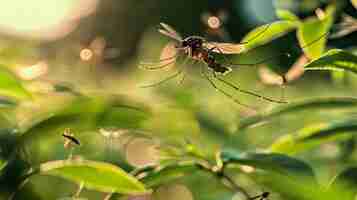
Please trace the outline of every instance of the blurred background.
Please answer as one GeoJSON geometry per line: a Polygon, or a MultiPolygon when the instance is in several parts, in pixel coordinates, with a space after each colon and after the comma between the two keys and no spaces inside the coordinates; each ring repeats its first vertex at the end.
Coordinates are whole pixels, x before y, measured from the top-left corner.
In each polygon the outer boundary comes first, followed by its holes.
{"type": "MultiPolygon", "coordinates": [[[[72,153],[90,159],[116,163],[128,170],[158,162],[157,139],[162,137],[165,142],[177,144],[194,143],[208,155],[213,155],[223,144],[243,150],[265,149],[275,139],[285,133],[291,133],[308,124],[319,123],[343,117],[352,110],[325,112],[317,110],[308,114],[304,112],[275,120],[273,124],[263,125],[243,132],[239,130],[239,120],[257,113],[248,108],[240,106],[212,88],[208,81],[200,76],[200,63],[186,63],[185,78],[179,77],[154,87],[144,88],[140,86],[152,84],[172,75],[179,64],[166,70],[148,71],[138,68],[139,63],[159,60],[161,52],[170,39],[157,32],[160,21],[169,24],[184,36],[196,35],[203,36],[209,40],[225,42],[238,42],[255,27],[276,21],[275,8],[288,9],[302,18],[314,15],[317,8],[325,8],[329,1],[325,0],[206,0],[182,0],[178,1],[156,0],[147,1],[133,0],[59,0],[55,1],[37,0],[13,0],[2,2],[0,9],[0,64],[16,75],[24,87],[33,94],[33,101],[22,101],[15,110],[4,109],[1,141],[6,147],[0,153],[6,158],[11,149],[13,132],[30,129],[34,136],[24,142],[26,163],[36,164],[51,160],[64,159],[70,154],[63,146],[61,135],[66,128],[71,128],[83,145],[72,153]],[[149,117],[140,111],[126,107],[113,109],[108,116],[103,118],[95,129],[88,130],[92,122],[91,114],[104,105],[102,99],[109,95],[122,96],[137,105],[148,107],[155,114],[149,117]],[[81,113],[80,122],[70,119],[56,119],[34,127],[30,125],[67,106],[68,102],[76,104],[67,113],[81,113]],[[86,100],[74,101],[73,97],[83,94],[97,97],[92,101],[86,100]]],[[[293,101],[315,97],[356,96],[357,78],[350,74],[337,77],[325,72],[309,72],[283,88],[277,85],[266,84],[259,67],[243,66],[234,69],[225,79],[244,88],[272,98],[293,101]]],[[[218,181],[212,181],[208,175],[199,173],[162,187],[151,197],[130,197],[130,199],[163,199],[167,200],[186,199],[244,199],[224,188],[218,181]]],[[[288,58],[278,57],[265,65],[271,71],[279,75],[286,73],[301,54],[295,32],[293,31],[287,35],[243,54],[226,56],[230,61],[238,63],[252,63],[288,51],[292,56],[288,58]]],[[[61,179],[40,176],[34,178],[17,194],[15,199],[64,199],[75,192],[77,186],[61,179]]],[[[338,168],[348,163],[337,163],[333,160],[341,153],[337,143],[329,143],[313,152],[298,154],[319,170],[318,176],[321,182],[329,180],[338,168]]],[[[244,104],[253,105],[263,112],[273,108],[277,105],[225,88],[244,104]]],[[[357,41],[356,33],[343,38],[329,41],[328,48],[353,48],[357,41]]],[[[2,185],[0,199],[6,199],[17,187],[13,172],[5,181],[15,180],[2,185]]],[[[239,177],[243,185],[248,186],[250,193],[257,194],[266,189],[245,177],[239,177]]],[[[356,11],[349,1],[341,1],[344,13],[356,17],[356,11]]],[[[104,199],[103,194],[88,190],[82,193],[83,199],[104,199]]],[[[273,194],[271,199],[280,199],[279,194],[273,194]]],[[[16,164],[17,169],[21,171],[21,164],[16,164]]]]}

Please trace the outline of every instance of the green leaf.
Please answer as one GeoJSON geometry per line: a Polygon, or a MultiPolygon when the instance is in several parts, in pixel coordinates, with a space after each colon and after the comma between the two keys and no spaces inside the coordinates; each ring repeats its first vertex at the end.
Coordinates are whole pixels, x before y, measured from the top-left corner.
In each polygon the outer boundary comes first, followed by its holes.
{"type": "Polygon", "coordinates": [[[325,188],[320,185],[315,181],[304,177],[295,177],[291,178],[278,173],[260,173],[252,177],[255,181],[277,193],[281,196],[281,199],[302,200],[328,200],[345,199],[345,195],[337,191],[329,191],[325,188]]]}
{"type": "Polygon", "coordinates": [[[344,195],[346,195],[347,196],[342,199],[350,200],[354,200],[357,193],[357,167],[351,167],[346,169],[336,176],[332,182],[329,187],[329,190],[338,190],[343,191],[344,195]]]}
{"type": "Polygon", "coordinates": [[[1,171],[1,170],[5,168],[7,164],[7,161],[5,160],[0,159],[0,173],[1,171]]]}
{"type": "Polygon", "coordinates": [[[23,87],[21,83],[16,77],[16,76],[9,71],[3,66],[0,65],[0,95],[10,97],[21,100],[24,99],[29,99],[31,96],[29,92],[23,87]]]}
{"type": "Polygon", "coordinates": [[[269,112],[256,115],[243,119],[240,123],[239,129],[244,129],[248,127],[259,125],[257,124],[268,121],[276,117],[280,117],[285,114],[293,114],[300,111],[309,110],[311,111],[312,109],[316,110],[327,109],[350,108],[357,105],[357,98],[347,97],[325,97],[321,98],[317,98],[300,101],[277,107],[269,112]]]}
{"type": "Polygon", "coordinates": [[[163,168],[158,171],[154,171],[150,173],[142,179],[142,182],[148,187],[152,188],[160,186],[160,185],[169,183],[175,180],[188,175],[191,175],[198,170],[200,169],[197,165],[192,163],[187,163],[189,164],[185,164],[179,165],[181,164],[174,165],[170,165],[163,168]]]}
{"type": "Polygon", "coordinates": [[[85,160],[59,160],[57,161],[52,161],[45,163],[40,166],[40,174],[45,175],[49,175],[59,177],[75,182],[79,184],[84,183],[84,186],[93,189],[104,192],[113,192],[132,195],[143,194],[148,192],[145,188],[145,186],[134,177],[126,172],[120,168],[114,165],[102,162],[89,161],[85,160]]]}
{"type": "Polygon", "coordinates": [[[17,104],[14,100],[7,98],[0,98],[0,108],[7,108],[16,106],[17,104]]]}
{"type": "Polygon", "coordinates": [[[228,149],[230,150],[224,150],[221,155],[223,162],[228,163],[235,163],[239,164],[252,166],[252,167],[261,169],[275,172],[289,176],[295,175],[298,176],[311,177],[315,177],[312,169],[309,165],[302,161],[292,157],[287,156],[283,154],[275,153],[237,153],[236,151],[228,149]]]}
{"type": "Polygon", "coordinates": [[[242,43],[246,43],[245,45],[246,51],[247,51],[254,48],[255,47],[266,44],[275,39],[282,36],[295,29],[298,25],[298,23],[285,20],[287,21],[277,21],[270,24],[267,24],[254,29],[251,31],[243,38],[242,43]]]}
{"type": "Polygon", "coordinates": [[[327,52],[321,57],[311,62],[305,66],[304,65],[305,70],[322,70],[341,71],[345,70],[357,73],[357,56],[354,55],[346,51],[341,50],[337,49],[332,49],[327,52]]]}
{"type": "Polygon", "coordinates": [[[300,25],[297,32],[297,37],[299,41],[300,46],[307,56],[311,59],[316,59],[320,57],[324,53],[326,45],[328,33],[333,24],[334,18],[334,13],[335,7],[332,5],[326,9],[325,14],[326,15],[324,19],[320,19],[316,17],[311,17],[305,20],[300,25]]]}
{"type": "Polygon", "coordinates": [[[295,14],[288,10],[282,9],[277,9],[276,11],[276,15],[277,15],[279,19],[283,20],[294,21],[298,21],[300,20],[298,16],[295,15],[295,14]]]}
{"type": "Polygon", "coordinates": [[[344,139],[348,137],[347,133],[351,134],[357,133],[357,120],[353,119],[348,119],[346,120],[327,123],[314,124],[303,128],[295,133],[283,136],[273,143],[270,148],[272,152],[286,153],[291,154],[303,151],[306,151],[312,148],[320,145],[323,143],[333,141],[340,139],[344,139]]]}
{"type": "MultiPolygon", "coordinates": [[[[59,127],[81,127],[81,129],[92,130],[105,127],[118,128],[140,128],[140,124],[151,116],[150,110],[143,105],[127,98],[122,96],[94,97],[88,97],[78,96],[69,102],[54,108],[50,109],[44,113],[42,113],[33,116],[33,119],[30,119],[28,124],[24,124],[19,127],[19,133],[23,135],[33,135],[31,133],[43,135],[49,133],[51,133],[59,127]]],[[[33,136],[26,136],[30,138],[33,136]]]]}

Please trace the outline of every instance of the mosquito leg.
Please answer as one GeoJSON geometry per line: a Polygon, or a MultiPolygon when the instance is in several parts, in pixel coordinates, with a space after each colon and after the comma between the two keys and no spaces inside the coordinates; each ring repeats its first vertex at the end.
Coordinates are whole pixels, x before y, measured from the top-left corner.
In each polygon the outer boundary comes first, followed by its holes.
{"type": "Polygon", "coordinates": [[[158,64],[165,61],[169,61],[170,60],[178,57],[179,55],[180,54],[175,54],[175,55],[165,58],[161,59],[157,61],[151,62],[141,62],[141,64],[146,65],[153,65],[158,64]]]}
{"type": "Polygon", "coordinates": [[[225,62],[229,63],[229,62],[228,58],[224,55],[224,53],[219,47],[215,46],[210,49],[209,50],[210,53],[213,52],[214,48],[215,50],[216,48],[223,57],[225,61],[225,62]]]}
{"type": "Polygon", "coordinates": [[[156,65],[158,66],[152,66],[154,65],[150,66],[140,65],[139,67],[145,70],[154,70],[163,69],[169,66],[175,62],[176,60],[177,59],[173,59],[173,60],[167,63],[156,65]]]}
{"type": "Polygon", "coordinates": [[[141,86],[141,88],[143,88],[154,87],[162,84],[177,77],[178,76],[184,72],[181,70],[180,70],[178,71],[174,74],[160,81],[153,84],[141,86]]]}
{"type": "Polygon", "coordinates": [[[184,81],[186,77],[186,73],[185,72],[186,68],[186,64],[187,64],[189,58],[186,58],[182,64],[183,66],[183,70],[182,68],[183,73],[181,74],[183,74],[181,79],[179,80],[178,84],[180,84],[181,85],[184,81]]]}
{"type": "Polygon", "coordinates": [[[286,101],[278,100],[267,97],[253,92],[242,89],[239,87],[219,77],[215,74],[214,73],[214,78],[215,78],[221,82],[242,93],[257,97],[258,98],[271,102],[276,103],[289,103],[286,101]]]}
{"type": "Polygon", "coordinates": [[[206,72],[203,71],[205,70],[201,71],[203,76],[204,76],[211,85],[214,88],[219,92],[221,93],[232,100],[239,105],[240,105],[247,108],[251,109],[255,111],[257,111],[257,108],[255,108],[246,104],[243,103],[238,100],[239,99],[234,98],[234,96],[226,92],[217,86],[209,76],[206,72]]]}

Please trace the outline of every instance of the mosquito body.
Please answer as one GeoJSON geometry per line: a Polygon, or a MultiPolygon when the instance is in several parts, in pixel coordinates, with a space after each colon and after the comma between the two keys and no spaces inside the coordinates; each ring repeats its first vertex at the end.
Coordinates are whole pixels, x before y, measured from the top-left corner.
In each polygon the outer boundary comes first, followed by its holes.
{"type": "Polygon", "coordinates": [[[69,148],[72,144],[75,144],[79,146],[81,145],[79,140],[76,138],[75,138],[73,133],[71,133],[69,129],[66,129],[62,135],[65,139],[65,143],[64,144],[65,148],[69,148]]]}
{"type": "Polygon", "coordinates": [[[160,33],[174,40],[174,44],[172,43],[168,43],[162,52],[159,61],[155,63],[146,62],[142,62],[141,65],[142,68],[150,70],[161,69],[169,66],[175,63],[176,59],[181,55],[185,56],[192,59],[201,61],[205,56],[201,54],[207,51],[212,48],[212,52],[222,54],[238,54],[244,52],[243,44],[224,43],[212,42],[208,42],[205,38],[198,36],[189,36],[184,38],[176,31],[170,26],[164,23],[160,23],[161,27],[159,30],[160,33]]]}

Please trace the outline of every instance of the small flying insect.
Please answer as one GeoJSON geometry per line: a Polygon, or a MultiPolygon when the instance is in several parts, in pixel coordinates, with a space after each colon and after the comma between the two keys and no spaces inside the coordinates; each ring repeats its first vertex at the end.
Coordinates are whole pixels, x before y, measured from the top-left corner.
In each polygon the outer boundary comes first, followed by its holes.
{"type": "Polygon", "coordinates": [[[270,193],[268,192],[263,192],[262,194],[249,198],[249,200],[257,200],[255,199],[263,200],[267,200],[268,196],[269,198],[270,193]]]}
{"type": "MultiPolygon", "coordinates": [[[[230,67],[235,66],[251,65],[255,66],[271,60],[273,58],[265,59],[255,64],[231,64],[227,65],[219,63],[214,57],[214,53],[223,54],[238,54],[245,51],[244,44],[248,43],[249,41],[242,43],[223,43],[206,41],[205,38],[198,36],[189,36],[184,38],[170,26],[164,23],[160,23],[161,27],[158,32],[175,40],[175,43],[168,43],[164,48],[161,54],[160,59],[157,63],[149,62],[142,62],[141,67],[147,70],[156,70],[166,68],[173,65],[180,55],[186,56],[186,60],[184,62],[189,58],[205,64],[212,72],[213,78],[221,82],[227,86],[239,92],[254,96],[264,100],[276,103],[287,103],[286,101],[282,101],[263,96],[250,91],[244,90],[233,84],[221,78],[219,75],[225,75],[233,70],[230,67]]],[[[233,97],[233,95],[226,92],[215,84],[206,71],[201,67],[201,73],[210,83],[214,88],[237,103],[246,107],[251,107],[242,103],[233,97]]],[[[143,86],[144,87],[151,87],[159,85],[176,77],[183,73],[183,70],[178,70],[176,73],[154,84],[143,86]]],[[[265,32],[269,28],[270,24],[268,24],[265,29],[252,38],[253,40],[265,32]]]]}
{"type": "MultiPolygon", "coordinates": [[[[159,61],[155,63],[151,62],[142,62],[140,66],[145,69],[152,70],[161,69],[169,66],[175,63],[176,59],[182,54],[196,60],[200,61],[202,58],[200,54],[202,50],[209,50],[212,52],[220,54],[239,54],[245,51],[244,45],[255,39],[260,36],[269,29],[271,24],[268,24],[261,32],[256,34],[252,39],[246,42],[242,43],[224,43],[207,41],[206,39],[200,36],[190,36],[183,38],[177,31],[167,24],[163,23],[160,23],[161,27],[158,31],[162,34],[174,40],[174,41],[167,44],[164,48],[161,54],[159,61]],[[166,55],[170,54],[170,56],[166,55]]],[[[235,64],[238,65],[248,65],[246,64],[235,64]]],[[[250,65],[256,65],[255,63],[250,65]]]]}
{"type": "Polygon", "coordinates": [[[71,133],[70,129],[67,128],[62,135],[65,139],[64,143],[64,147],[67,149],[71,147],[72,147],[73,144],[80,146],[81,145],[79,140],[76,138],[75,138],[73,133],[71,133]]]}

